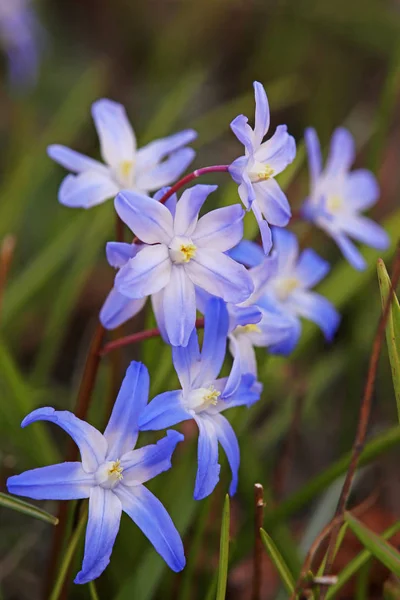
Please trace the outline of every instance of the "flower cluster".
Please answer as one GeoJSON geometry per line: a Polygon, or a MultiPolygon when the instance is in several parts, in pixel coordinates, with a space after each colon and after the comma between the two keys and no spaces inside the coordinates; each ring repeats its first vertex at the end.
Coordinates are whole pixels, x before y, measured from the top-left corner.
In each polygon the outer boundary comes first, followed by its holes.
{"type": "MultiPolygon", "coordinates": [[[[89,208],[115,197],[116,218],[123,222],[135,236],[132,242],[110,241],[105,249],[109,264],[117,270],[114,284],[101,310],[100,319],[105,329],[114,329],[141,311],[149,296],[161,337],[171,346],[172,360],[181,388],[163,392],[149,401],[149,376],[145,365],[133,361],[128,369],[104,434],[68,412],[40,407],[24,419],[22,427],[39,420],[55,422],[71,436],[79,448],[82,462],[67,462],[36,469],[9,478],[9,492],[37,499],[89,499],[89,513],[83,564],[75,583],[85,583],[101,575],[109,561],[123,510],[131,517],[171,568],[177,572],[185,566],[183,543],[165,508],[143,484],[171,466],[171,457],[184,435],[168,428],[192,419],[199,430],[197,472],[194,485],[194,498],[199,501],[212,493],[220,478],[219,443],[226,454],[233,475],[228,493],[236,493],[240,460],[239,444],[231,424],[222,413],[232,407],[252,405],[259,400],[263,389],[257,378],[257,347],[266,348],[272,353],[287,355],[296,347],[301,334],[301,317],[316,323],[328,341],[333,339],[341,318],[330,302],[312,289],[329,273],[329,264],[310,248],[302,249],[294,233],[285,228],[291,220],[290,204],[274,177],[295,159],[296,143],[283,124],[268,141],[263,141],[269,127],[269,106],[263,85],[254,83],[256,107],[254,130],[242,114],[232,121],[231,128],[244,147],[244,154],[229,165],[202,168],[176,182],[195,156],[187,146],[197,135],[190,129],[153,142],[137,151],[134,133],[122,106],[106,98],[93,104],[92,114],[100,141],[102,163],[58,144],[48,147],[49,156],[70,171],[60,186],[59,201],[66,206],[89,208]],[[188,188],[178,197],[176,191],[204,173],[227,171],[238,185],[239,202],[199,214],[217,186],[198,184],[188,188]],[[243,218],[252,210],[260,228],[261,243],[243,239],[243,218]],[[167,431],[156,444],[134,449],[140,431],[167,431]],[[204,333],[200,349],[196,316],[203,313],[204,333]],[[228,348],[232,357],[228,376],[220,376],[228,348]]],[[[372,174],[364,170],[348,171],[354,158],[354,144],[349,132],[339,128],[334,134],[325,171],[315,131],[306,131],[312,186],[301,212],[305,219],[324,229],[337,243],[350,263],[360,269],[365,263],[348,236],[382,249],[388,245],[387,235],[379,226],[357,213],[371,206],[378,199],[378,186],[372,174]]]]}

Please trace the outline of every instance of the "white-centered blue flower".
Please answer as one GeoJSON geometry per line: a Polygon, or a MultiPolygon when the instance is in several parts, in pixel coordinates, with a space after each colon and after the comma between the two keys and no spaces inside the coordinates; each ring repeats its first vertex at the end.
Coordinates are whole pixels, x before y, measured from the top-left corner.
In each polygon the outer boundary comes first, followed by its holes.
{"type": "Polygon", "coordinates": [[[255,102],[255,124],[253,129],[249,126],[247,117],[240,115],[231,122],[231,128],[236,137],[245,146],[245,155],[235,160],[230,166],[229,170],[232,177],[239,186],[239,195],[246,209],[252,209],[259,225],[265,254],[271,249],[272,243],[271,232],[269,224],[281,227],[286,226],[291,216],[291,210],[286,196],[276,181],[275,176],[282,172],[294,159],[296,154],[296,146],[294,138],[288,134],[286,125],[278,126],[273,136],[263,143],[263,139],[268,131],[270,123],[270,114],[267,96],[264,88],[260,82],[254,82],[255,102]]]}
{"type": "Polygon", "coordinates": [[[150,541],[172,570],[179,571],[185,567],[184,550],[180,536],[164,506],[143,484],[171,467],[171,457],[178,442],[184,437],[176,431],[168,431],[166,436],[154,444],[134,450],[138,435],[138,417],[148,401],[149,378],[146,366],[137,362],[132,362],[126,374],[104,434],[67,411],[57,411],[49,407],[36,409],[22,421],[22,428],[36,421],[45,420],[57,424],[72,437],[80,450],[81,462],[66,462],[35,469],[9,478],[7,484],[9,492],[35,499],[71,500],[89,498],[89,512],[82,568],[74,582],[83,584],[98,577],[108,565],[116,536],[118,532],[122,511],[127,513],[150,541]]]}
{"type": "Polygon", "coordinates": [[[122,104],[106,99],[102,99],[95,102],[92,107],[92,114],[100,142],[101,155],[105,164],[81,154],[62,145],[52,145],[48,147],[48,155],[58,163],[75,174],[66,176],[59,189],[59,201],[66,206],[89,208],[116,196],[118,192],[124,189],[135,190],[142,193],[152,192],[172,183],[184,172],[195,156],[194,149],[184,147],[196,138],[197,134],[194,130],[188,129],[162,139],[156,140],[137,150],[135,135],[122,104]]]}
{"type": "MultiPolygon", "coordinates": [[[[257,307],[269,313],[276,313],[287,317],[287,331],[282,340],[272,344],[269,349],[272,353],[289,354],[296,346],[301,333],[301,317],[311,320],[319,326],[328,342],[332,340],[340,321],[340,316],[328,299],[310,290],[326,276],[331,266],[311,249],[306,249],[299,255],[298,241],[295,235],[287,230],[274,227],[273,234],[274,254],[268,268],[269,272],[263,283],[257,286],[251,300],[257,307]]],[[[253,242],[243,241],[231,253],[237,260],[251,267],[258,265],[262,268],[266,260],[261,248],[253,242]]]]}
{"type": "Polygon", "coordinates": [[[253,290],[252,280],[244,266],[236,262],[224,253],[242,240],[244,210],[239,204],[220,208],[209,212],[199,219],[199,212],[208,195],[215,190],[217,186],[197,185],[184,191],[176,206],[174,216],[168,208],[154,199],[135,192],[124,191],[115,198],[115,208],[120,218],[142,242],[144,247],[120,269],[115,277],[115,290],[127,298],[140,300],[152,294],[153,306],[157,305],[157,319],[171,344],[175,346],[186,345],[195,324],[196,314],[196,304],[195,285],[228,302],[239,303],[249,298],[253,290]]]}
{"type": "Polygon", "coordinates": [[[322,165],[322,157],[319,141],[315,130],[311,128],[305,131],[305,140],[307,148],[311,182],[310,193],[302,208],[302,215],[308,220],[313,222],[334,239],[345,257],[352,266],[360,270],[364,269],[366,265],[364,258],[349,238],[353,238],[358,241],[372,247],[383,250],[389,246],[389,237],[383,228],[370,219],[360,214],[360,212],[369,209],[379,200],[379,187],[375,177],[371,172],[365,169],[349,170],[355,159],[355,147],[354,140],[350,133],[344,128],[338,128],[332,136],[329,156],[324,169],[322,165]]]}
{"type": "Polygon", "coordinates": [[[205,317],[204,339],[201,354],[198,345],[197,333],[194,329],[187,347],[176,347],[172,348],[174,364],[182,389],[163,393],[155,397],[141,413],[139,424],[141,430],[160,430],[193,418],[199,429],[198,454],[198,467],[195,484],[194,499],[199,500],[211,494],[219,480],[220,466],[218,462],[218,444],[220,443],[226,453],[232,473],[232,480],[229,491],[232,496],[237,488],[240,457],[239,445],[233,429],[227,419],[221,414],[224,410],[241,405],[250,406],[259,399],[263,387],[252,374],[242,375],[235,362],[228,377],[218,378],[225,356],[229,318],[225,303],[221,299],[212,298],[207,305],[205,317]]]}

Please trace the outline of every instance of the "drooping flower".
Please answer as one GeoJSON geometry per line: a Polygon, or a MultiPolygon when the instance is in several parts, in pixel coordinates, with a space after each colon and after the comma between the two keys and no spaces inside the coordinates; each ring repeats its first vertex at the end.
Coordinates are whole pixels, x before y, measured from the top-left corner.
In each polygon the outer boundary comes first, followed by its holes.
{"type": "Polygon", "coordinates": [[[294,138],[288,134],[286,125],[278,126],[273,136],[263,143],[263,139],[268,132],[270,121],[270,114],[267,96],[264,88],[260,82],[254,82],[255,102],[255,124],[253,129],[249,126],[247,117],[240,115],[231,122],[231,128],[236,137],[245,146],[245,154],[234,161],[229,168],[230,173],[235,182],[239,185],[239,195],[246,209],[252,209],[259,225],[264,251],[268,253],[272,245],[271,232],[269,224],[281,227],[286,226],[291,216],[291,210],[286,196],[274,178],[281,172],[294,160],[296,153],[296,147],[294,138]]]}
{"type": "Polygon", "coordinates": [[[368,209],[376,203],[379,197],[379,187],[375,177],[371,172],[365,169],[350,170],[355,158],[355,146],[353,138],[345,128],[337,128],[332,137],[329,155],[324,170],[322,166],[322,159],[319,141],[315,130],[311,128],[305,131],[305,140],[307,148],[311,182],[309,197],[305,200],[302,210],[302,215],[308,220],[313,222],[334,239],[345,257],[352,266],[359,270],[365,269],[366,264],[364,259],[354,244],[350,241],[349,237],[367,245],[379,249],[386,249],[389,244],[389,238],[384,229],[370,219],[363,216],[360,212],[368,209]]]}
{"type": "Polygon", "coordinates": [[[163,393],[155,397],[141,413],[139,424],[141,430],[157,430],[166,428],[184,421],[194,419],[199,429],[198,454],[198,467],[195,484],[194,499],[199,500],[211,494],[219,480],[220,466],[218,462],[218,442],[222,445],[228,459],[232,473],[232,480],[229,491],[232,496],[237,488],[240,457],[239,445],[234,430],[226,418],[221,414],[224,410],[241,405],[250,406],[259,399],[262,387],[252,374],[243,375],[234,363],[229,377],[218,378],[225,356],[229,318],[225,303],[221,299],[211,298],[207,306],[205,316],[204,342],[200,354],[197,333],[194,329],[187,347],[172,347],[173,361],[182,389],[163,393]]]}
{"type": "Polygon", "coordinates": [[[40,53],[40,38],[42,38],[42,43],[44,33],[29,0],[0,0],[0,43],[3,47],[8,58],[9,76],[12,85],[19,86],[31,85],[36,82],[40,53]]]}
{"type": "Polygon", "coordinates": [[[197,185],[184,191],[176,206],[175,214],[154,199],[135,192],[124,191],[118,195],[115,201],[115,208],[120,218],[143,243],[144,247],[119,270],[115,279],[115,289],[125,297],[139,300],[151,294],[158,322],[173,346],[186,345],[195,324],[196,314],[195,285],[228,302],[239,303],[247,299],[253,291],[253,284],[246,269],[224,253],[239,242],[243,234],[243,209],[239,204],[216,209],[198,219],[199,212],[208,195],[215,190],[217,186],[197,185]]]}
{"type": "MultiPolygon", "coordinates": [[[[301,327],[300,316],[318,324],[328,342],[332,340],[340,321],[340,316],[328,299],[310,290],[326,276],[330,268],[329,264],[311,249],[306,249],[299,255],[299,249],[296,236],[287,230],[279,228],[274,228],[273,233],[274,252],[276,252],[276,264],[271,270],[264,283],[258,286],[252,297],[252,301],[257,307],[270,313],[275,311],[279,314],[284,315],[289,319],[288,324],[287,335],[280,341],[271,345],[269,349],[272,353],[289,354],[296,346],[301,333],[301,327]]],[[[230,253],[237,260],[249,266],[262,265],[265,260],[261,248],[256,244],[247,241],[242,243],[230,253]]]]}
{"type": "Polygon", "coordinates": [[[82,462],[66,462],[35,469],[9,478],[7,484],[9,492],[35,499],[47,499],[64,500],[89,498],[89,513],[82,569],[75,578],[75,583],[83,584],[98,577],[108,565],[119,526],[122,510],[127,513],[150,541],[172,570],[179,571],[185,567],[184,551],[180,536],[164,506],[143,484],[171,467],[171,457],[178,442],[184,437],[176,431],[168,431],[166,436],[154,444],[134,450],[138,435],[138,415],[147,403],[149,388],[149,377],[145,365],[133,361],[126,374],[104,434],[67,411],[57,411],[49,407],[34,410],[22,421],[22,428],[36,421],[45,420],[57,424],[71,436],[79,448],[82,462]]]}
{"type": "Polygon", "coordinates": [[[183,147],[197,137],[196,131],[188,129],[162,139],[156,140],[137,150],[135,135],[122,104],[106,99],[102,99],[95,102],[92,107],[92,114],[100,142],[101,154],[105,164],[81,154],[62,145],[52,145],[48,147],[48,153],[51,158],[73,173],[64,178],[59,190],[59,202],[67,206],[89,208],[116,196],[118,192],[124,189],[134,190],[145,194],[159,189],[175,181],[185,170],[192,161],[195,154],[193,149],[183,147]]]}

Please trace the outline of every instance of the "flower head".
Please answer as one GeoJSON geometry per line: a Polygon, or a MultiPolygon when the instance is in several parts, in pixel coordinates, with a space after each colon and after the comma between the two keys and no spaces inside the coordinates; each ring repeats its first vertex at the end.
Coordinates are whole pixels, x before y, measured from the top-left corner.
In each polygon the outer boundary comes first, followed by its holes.
{"type": "Polygon", "coordinates": [[[345,257],[353,267],[360,270],[365,268],[365,261],[355,245],[350,241],[349,237],[378,249],[386,249],[389,244],[389,238],[384,229],[371,220],[358,213],[369,208],[377,202],[379,195],[379,186],[374,176],[369,170],[361,169],[349,172],[355,157],[355,147],[353,137],[345,128],[338,128],[332,136],[329,156],[324,169],[322,167],[322,157],[318,138],[315,130],[310,128],[305,133],[305,139],[307,148],[310,171],[311,183],[310,195],[306,200],[302,209],[303,216],[317,225],[335,240],[345,257]]]}
{"type": "Polygon", "coordinates": [[[256,105],[254,130],[249,126],[247,117],[240,115],[233,120],[231,124],[232,131],[245,148],[245,154],[234,161],[231,165],[229,171],[235,182],[239,184],[239,195],[246,209],[252,209],[259,225],[265,254],[268,253],[272,245],[271,233],[269,224],[281,227],[286,226],[291,216],[290,206],[285,195],[274,178],[281,172],[295,159],[296,147],[294,138],[288,134],[286,125],[279,125],[271,139],[262,142],[269,129],[270,117],[267,95],[261,83],[254,82],[255,101],[256,105]]]}
{"type": "Polygon", "coordinates": [[[8,492],[36,499],[52,499],[61,500],[89,498],[89,516],[86,534],[85,549],[82,568],[74,582],[82,584],[99,577],[108,564],[119,527],[122,510],[127,513],[147,537],[172,570],[179,571],[184,568],[185,560],[182,541],[168,513],[160,502],[143,484],[171,467],[171,457],[178,442],[184,437],[176,431],[168,431],[166,436],[154,444],[134,450],[138,435],[138,415],[147,403],[149,387],[149,378],[147,370],[142,363],[132,362],[127,372],[116,401],[109,422],[103,434],[68,411],[57,411],[49,407],[35,410],[23,420],[22,427],[41,420],[50,421],[60,426],[74,439],[80,450],[81,462],[66,462],[32,470],[9,478],[7,484],[8,492]]]}
{"type": "Polygon", "coordinates": [[[151,295],[159,326],[173,346],[186,345],[195,324],[196,312],[195,286],[223,299],[228,302],[239,303],[247,299],[253,291],[253,284],[244,266],[237,263],[224,253],[240,241],[243,234],[243,210],[240,205],[227,206],[210,212],[199,219],[199,212],[208,195],[215,190],[216,186],[197,185],[186,190],[178,201],[174,212],[154,199],[135,192],[126,191],[119,194],[115,201],[116,211],[122,220],[143,243],[141,250],[119,270],[115,279],[115,289],[126,298],[139,300],[151,295]]]}
{"type": "Polygon", "coordinates": [[[183,147],[196,138],[197,134],[192,130],[185,130],[165,138],[154,141],[137,150],[135,135],[122,105],[107,99],[100,99],[92,105],[92,114],[100,141],[101,153],[104,164],[61,145],[52,145],[48,147],[48,153],[51,158],[75,174],[66,176],[59,189],[59,201],[66,206],[89,208],[116,196],[118,192],[124,189],[134,190],[145,194],[159,189],[175,181],[192,161],[195,154],[193,149],[183,147]]]}
{"type": "Polygon", "coordinates": [[[229,318],[225,303],[221,299],[212,298],[207,305],[205,316],[204,341],[200,354],[196,329],[192,333],[187,347],[173,347],[173,361],[182,389],[163,393],[155,397],[141,414],[139,421],[140,430],[156,430],[165,428],[193,418],[199,428],[198,465],[194,494],[194,498],[198,500],[207,496],[212,492],[219,480],[218,443],[221,444],[227,456],[232,472],[232,480],[229,491],[232,496],[236,492],[240,457],[238,442],[235,434],[227,419],[220,413],[229,408],[241,405],[249,406],[259,399],[262,387],[251,374],[241,375],[238,365],[234,363],[229,377],[217,379],[225,357],[229,318]]]}

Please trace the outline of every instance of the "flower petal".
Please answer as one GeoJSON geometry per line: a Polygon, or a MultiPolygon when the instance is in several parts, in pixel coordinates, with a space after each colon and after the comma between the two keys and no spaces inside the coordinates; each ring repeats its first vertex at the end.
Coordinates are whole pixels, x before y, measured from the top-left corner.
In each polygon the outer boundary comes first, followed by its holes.
{"type": "Polygon", "coordinates": [[[291,163],[292,163],[296,155],[296,144],[294,138],[287,131],[287,125],[279,125],[274,134],[270,139],[263,143],[255,153],[255,160],[259,162],[268,164],[274,170],[274,176],[280,173],[291,163]]]}
{"type": "Polygon", "coordinates": [[[177,444],[183,440],[184,436],[176,431],[168,430],[166,436],[159,440],[156,444],[148,445],[139,449],[126,453],[121,459],[121,465],[123,469],[123,485],[128,487],[141,484],[155,477],[159,474],[171,468],[171,457],[175,450],[177,444]]]}
{"type": "Polygon", "coordinates": [[[85,208],[87,209],[100,204],[113,197],[117,194],[119,190],[108,174],[105,174],[93,171],[86,171],[78,175],[68,175],[62,182],[59,189],[58,198],[60,203],[66,206],[74,208],[85,208]]]}
{"type": "Polygon", "coordinates": [[[256,243],[249,240],[244,239],[236,246],[229,251],[228,255],[236,261],[241,263],[249,267],[253,267],[259,265],[265,259],[265,255],[260,245],[256,243]]]}
{"type": "Polygon", "coordinates": [[[332,303],[322,296],[313,292],[300,290],[296,290],[291,294],[290,303],[298,314],[303,317],[310,320],[319,326],[328,341],[332,341],[340,322],[340,316],[332,304],[332,303]]]}
{"type": "Polygon", "coordinates": [[[292,270],[295,266],[298,256],[299,249],[297,237],[291,232],[282,228],[274,228],[273,233],[273,244],[278,256],[278,273],[282,274],[283,272],[292,270]]]}
{"type": "Polygon", "coordinates": [[[256,202],[268,223],[280,227],[285,227],[289,222],[291,215],[291,211],[289,203],[286,196],[281,189],[278,184],[274,179],[270,179],[270,180],[253,184],[256,196],[256,202]]]}
{"type": "Polygon", "coordinates": [[[195,289],[193,283],[186,273],[186,268],[181,265],[172,267],[170,279],[164,290],[163,303],[166,330],[171,346],[186,346],[195,325],[196,315],[196,304],[195,289]]]}
{"type": "Polygon", "coordinates": [[[158,430],[173,426],[183,421],[191,419],[192,417],[183,406],[182,400],[183,398],[182,390],[175,390],[162,393],[156,396],[144,409],[139,417],[139,426],[141,431],[158,430]]]}
{"type": "Polygon", "coordinates": [[[192,236],[193,241],[197,246],[224,252],[230,249],[235,245],[239,243],[243,236],[243,221],[244,213],[243,208],[238,204],[224,207],[209,212],[200,219],[192,236]]]}
{"type": "MultiPolygon", "coordinates": [[[[168,209],[173,217],[175,216],[176,207],[177,201],[177,193],[173,193],[164,204],[168,209]]],[[[158,201],[162,201],[161,200],[167,192],[171,189],[170,186],[167,186],[163,187],[155,193],[154,192],[153,199],[154,199],[158,201]]]]}
{"type": "Polygon", "coordinates": [[[120,268],[126,264],[130,258],[132,258],[141,250],[141,246],[138,244],[132,244],[120,242],[108,242],[106,245],[106,254],[107,260],[110,265],[115,268],[120,268]]]}
{"type": "Polygon", "coordinates": [[[162,244],[158,244],[153,246],[146,246],[117,273],[115,280],[115,286],[118,292],[130,298],[142,298],[159,291],[167,285],[171,276],[171,262],[169,257],[168,248],[162,244]]]}
{"type": "Polygon", "coordinates": [[[355,159],[355,145],[353,137],[347,129],[343,128],[337,128],[332,135],[329,156],[327,160],[325,171],[327,175],[337,175],[345,172],[350,169],[351,166],[355,159]]]}
{"type": "Polygon", "coordinates": [[[225,417],[219,414],[218,414],[213,417],[214,425],[217,437],[223,448],[228,460],[232,473],[232,479],[229,490],[230,497],[236,493],[238,481],[238,473],[240,462],[240,451],[238,441],[235,433],[232,427],[225,417]]]}
{"type": "Polygon", "coordinates": [[[124,192],[119,193],[114,202],[115,208],[119,216],[122,220],[131,230],[136,235],[144,242],[148,244],[163,243],[168,245],[173,235],[173,219],[171,214],[167,208],[154,199],[139,193],[127,190],[122,191],[124,192]]]}
{"type": "Polygon", "coordinates": [[[201,360],[200,369],[196,378],[193,384],[194,388],[204,387],[212,383],[218,376],[223,364],[226,352],[226,348],[229,319],[227,308],[225,302],[219,298],[214,297],[208,301],[205,310],[204,339],[201,354],[201,360]]]}
{"type": "Polygon", "coordinates": [[[257,373],[257,362],[253,344],[249,336],[244,334],[236,336],[232,335],[230,336],[229,349],[236,362],[239,363],[241,375],[242,374],[250,373],[256,375],[257,373]]]}
{"type": "Polygon", "coordinates": [[[57,144],[54,144],[47,147],[47,153],[50,158],[65,168],[75,173],[81,173],[85,171],[97,171],[107,176],[108,170],[102,163],[73,150],[65,146],[57,144]]]}
{"type": "Polygon", "coordinates": [[[254,133],[249,124],[248,123],[248,118],[243,115],[239,115],[231,122],[230,126],[232,131],[236,137],[245,147],[248,153],[252,154],[253,150],[254,138],[254,133]]]}
{"type": "Polygon", "coordinates": [[[153,311],[159,331],[164,342],[169,343],[168,337],[165,324],[165,319],[163,303],[164,294],[164,290],[160,290],[160,291],[151,295],[151,302],[153,311]]]}
{"type": "Polygon", "coordinates": [[[197,250],[195,257],[184,267],[194,284],[205,290],[211,294],[222,298],[227,302],[231,302],[235,304],[240,303],[248,299],[254,290],[254,287],[250,276],[244,266],[237,263],[228,256],[222,253],[202,248],[197,250]]]}
{"type": "Polygon", "coordinates": [[[295,269],[295,277],[299,279],[302,285],[308,288],[312,288],[326,276],[330,270],[330,264],[319,256],[313,249],[305,249],[301,254],[295,269]]]}
{"type": "Polygon", "coordinates": [[[315,128],[307,128],[305,131],[304,138],[307,152],[310,175],[311,183],[311,188],[314,189],[316,184],[317,180],[321,174],[322,170],[322,157],[320,145],[318,137],[315,128]]]}
{"type": "Polygon", "coordinates": [[[88,472],[94,472],[100,464],[104,462],[107,450],[107,442],[101,433],[88,423],[78,418],[72,413],[68,411],[57,411],[53,408],[49,407],[43,407],[35,410],[25,417],[21,424],[22,428],[34,422],[43,420],[53,422],[59,426],[70,435],[77,445],[80,451],[84,470],[88,472]]]}
{"type": "Polygon", "coordinates": [[[219,481],[220,467],[218,460],[218,441],[214,425],[213,420],[205,415],[198,415],[194,417],[199,429],[198,452],[198,468],[196,476],[194,495],[194,500],[200,500],[210,495],[219,481]]]}
{"type": "Polygon", "coordinates": [[[194,159],[196,152],[190,148],[184,148],[175,152],[163,162],[156,165],[151,169],[138,174],[136,184],[139,189],[150,191],[150,192],[171,184],[184,172],[194,159]]]}
{"type": "Polygon", "coordinates": [[[362,216],[350,216],[346,215],[342,219],[338,220],[340,227],[345,233],[358,241],[374,248],[384,250],[388,248],[390,241],[388,234],[381,226],[369,218],[362,216]]]}
{"type": "Polygon", "coordinates": [[[147,300],[146,296],[140,299],[131,299],[121,294],[114,288],[109,293],[101,309],[99,316],[101,324],[107,329],[111,330],[115,329],[133,317],[141,311],[147,300]]]}
{"type": "MultiPolygon", "coordinates": [[[[240,385],[232,396],[226,401],[222,399],[219,400],[215,408],[215,412],[219,413],[230,408],[240,406],[250,406],[259,400],[263,387],[261,383],[257,381],[255,375],[250,373],[245,373],[241,378],[240,385]]],[[[226,386],[226,377],[217,381],[222,386],[226,386]]]]}
{"type": "Polygon", "coordinates": [[[80,462],[65,462],[60,464],[50,465],[45,467],[33,469],[15,476],[9,477],[7,481],[7,488],[10,493],[39,500],[65,500],[89,498],[91,487],[96,485],[94,474],[85,472],[80,462]]]}
{"type": "Polygon", "coordinates": [[[339,247],[341,251],[346,259],[355,269],[360,270],[364,270],[367,265],[365,260],[362,256],[360,252],[354,244],[344,233],[331,233],[332,237],[339,247]]]}
{"type": "Polygon", "coordinates": [[[167,564],[173,571],[178,572],[182,570],[186,564],[183,545],[179,534],[172,520],[167,511],[160,501],[147,489],[143,486],[128,487],[121,485],[116,488],[116,492],[121,501],[123,510],[127,513],[148,539],[167,564]]]}
{"type": "Polygon", "coordinates": [[[270,120],[270,114],[267,96],[263,85],[256,81],[253,83],[255,98],[255,116],[254,139],[255,144],[260,145],[269,128],[270,120]]]}
{"type": "Polygon", "coordinates": [[[116,536],[119,529],[122,510],[121,502],[113,491],[96,486],[91,491],[89,502],[89,514],[86,534],[84,555],[82,568],[75,578],[74,582],[78,584],[85,584],[101,575],[109,563],[116,536]]]}
{"type": "Polygon", "coordinates": [[[132,161],[136,150],[136,140],[133,130],[126,114],[125,108],[119,103],[106,99],[101,99],[92,104],[92,115],[99,138],[102,158],[110,166],[115,167],[126,161],[132,161]]]}
{"type": "Polygon", "coordinates": [[[210,193],[214,192],[218,187],[214,185],[208,185],[198,184],[185,190],[177,204],[176,209],[174,223],[174,233],[178,236],[191,236],[196,227],[199,212],[210,193]]]}
{"type": "Polygon", "coordinates": [[[191,129],[187,129],[177,133],[161,139],[153,141],[138,150],[136,156],[136,167],[139,173],[155,166],[167,156],[173,153],[194,140],[197,136],[197,132],[191,129]]]}
{"type": "Polygon", "coordinates": [[[173,363],[181,385],[184,392],[189,391],[193,386],[193,381],[200,367],[200,356],[197,333],[196,329],[193,329],[186,347],[180,346],[176,346],[172,347],[172,351],[173,363]]]}
{"type": "Polygon", "coordinates": [[[287,356],[293,352],[298,343],[301,333],[301,323],[299,318],[291,316],[291,327],[288,328],[286,335],[282,337],[280,341],[276,341],[269,346],[268,350],[270,354],[278,355],[287,356]]]}
{"type": "Polygon", "coordinates": [[[254,201],[251,206],[254,215],[257,221],[260,231],[262,244],[265,255],[268,255],[271,249],[272,245],[272,233],[268,223],[263,217],[262,213],[257,201],[254,201]]]}
{"type": "Polygon", "coordinates": [[[374,175],[369,171],[365,169],[358,169],[348,174],[345,181],[344,188],[344,196],[346,203],[351,209],[356,211],[367,210],[378,201],[380,191],[378,183],[374,175]]]}
{"type": "Polygon", "coordinates": [[[134,448],[137,440],[139,429],[138,420],[141,413],[147,404],[149,392],[149,376],[147,368],[142,363],[138,362],[132,361],[127,370],[116,400],[108,423],[104,432],[104,436],[108,443],[107,460],[117,460],[125,453],[134,448]]]}

